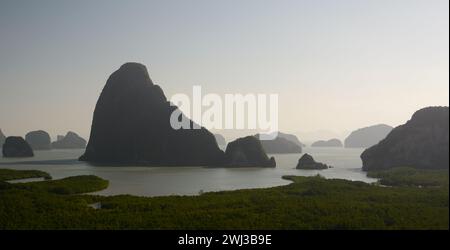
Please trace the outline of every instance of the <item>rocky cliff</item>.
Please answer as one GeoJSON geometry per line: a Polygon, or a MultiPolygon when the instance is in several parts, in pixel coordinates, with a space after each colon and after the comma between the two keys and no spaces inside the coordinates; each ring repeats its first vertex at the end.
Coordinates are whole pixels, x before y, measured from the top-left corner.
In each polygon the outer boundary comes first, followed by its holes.
{"type": "MultiPolygon", "coordinates": [[[[152,165],[176,165],[180,166],[197,165],[216,165],[224,163],[224,153],[219,149],[213,134],[204,128],[198,129],[173,129],[170,124],[170,115],[177,107],[171,106],[160,87],[152,82],[144,65],[137,63],[127,63],[122,66],[109,77],[95,107],[90,137],[85,153],[79,160],[101,163],[139,164],[152,165]]],[[[193,123],[189,121],[192,127],[193,123]]]]}
{"type": "Polygon", "coordinates": [[[428,107],[415,112],[410,120],[403,125],[397,127],[390,132],[388,136],[377,144],[364,151],[361,156],[364,171],[372,170],[387,169],[395,167],[410,167],[428,169],[442,169],[449,168],[449,107],[428,107]]]}

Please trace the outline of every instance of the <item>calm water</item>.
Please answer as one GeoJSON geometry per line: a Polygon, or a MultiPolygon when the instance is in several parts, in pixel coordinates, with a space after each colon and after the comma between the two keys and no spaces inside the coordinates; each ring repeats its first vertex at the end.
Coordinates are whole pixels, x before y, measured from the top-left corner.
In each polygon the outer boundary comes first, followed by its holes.
{"type": "Polygon", "coordinates": [[[103,195],[130,194],[144,196],[156,196],[176,194],[183,195],[195,195],[201,192],[268,187],[284,185],[291,182],[280,179],[284,175],[290,175],[309,176],[319,174],[327,178],[336,178],[372,182],[376,180],[368,177],[361,170],[361,161],[359,156],[364,149],[328,148],[314,148],[306,147],[303,152],[311,154],[316,160],[333,166],[334,168],[323,170],[295,170],[296,163],[302,154],[282,154],[270,155],[275,157],[277,164],[277,168],[215,168],[193,167],[120,167],[91,166],[84,162],[80,162],[76,160],[85,150],[65,150],[35,151],[35,158],[0,158],[0,168],[22,169],[35,169],[47,172],[55,179],[78,175],[95,175],[111,181],[107,189],[96,193],[103,195]]]}

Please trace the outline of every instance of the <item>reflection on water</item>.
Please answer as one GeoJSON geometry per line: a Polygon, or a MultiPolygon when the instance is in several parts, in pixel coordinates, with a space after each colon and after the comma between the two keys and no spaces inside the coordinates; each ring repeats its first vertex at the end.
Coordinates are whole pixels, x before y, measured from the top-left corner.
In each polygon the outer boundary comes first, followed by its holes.
{"type": "Polygon", "coordinates": [[[181,195],[197,195],[201,190],[205,192],[214,191],[270,187],[288,184],[289,182],[280,178],[284,175],[291,175],[310,176],[319,174],[327,178],[336,178],[372,182],[376,179],[367,178],[365,173],[361,171],[361,161],[359,156],[364,149],[328,148],[312,148],[308,147],[303,150],[310,154],[318,161],[325,163],[334,167],[326,170],[298,170],[294,168],[302,154],[280,154],[270,155],[275,157],[277,164],[277,168],[215,168],[193,167],[140,167],[135,166],[125,167],[91,166],[84,162],[76,160],[82,154],[84,150],[65,150],[35,151],[35,157],[29,158],[0,158],[0,168],[23,169],[35,169],[47,172],[55,179],[78,175],[96,175],[111,182],[107,189],[96,193],[103,195],[130,194],[144,196],[156,196],[176,194],[181,195]]]}

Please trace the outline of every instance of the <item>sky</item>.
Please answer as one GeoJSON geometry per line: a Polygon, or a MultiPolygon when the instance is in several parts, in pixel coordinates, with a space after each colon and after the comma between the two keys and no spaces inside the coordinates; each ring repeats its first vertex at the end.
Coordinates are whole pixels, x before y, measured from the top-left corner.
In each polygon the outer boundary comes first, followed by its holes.
{"type": "Polygon", "coordinates": [[[279,95],[279,126],[281,131],[299,134],[312,133],[318,138],[334,135],[341,137],[358,128],[381,123],[397,126],[407,121],[415,111],[423,107],[449,104],[449,0],[246,0],[242,1],[194,0],[177,1],[59,0],[0,0],[0,127],[6,135],[25,135],[28,131],[40,129],[48,131],[53,138],[70,130],[88,138],[95,104],[109,75],[124,63],[132,61],[145,64],[153,81],[161,86],[168,97],[178,93],[192,94],[192,85],[201,85],[203,92],[223,95],[227,93],[275,93],[279,95]]]}

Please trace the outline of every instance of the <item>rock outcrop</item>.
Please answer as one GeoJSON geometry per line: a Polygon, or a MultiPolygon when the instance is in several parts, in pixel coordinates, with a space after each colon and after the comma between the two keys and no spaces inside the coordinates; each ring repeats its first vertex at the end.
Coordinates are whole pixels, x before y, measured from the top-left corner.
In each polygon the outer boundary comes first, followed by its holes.
{"type": "Polygon", "coordinates": [[[214,134],[214,136],[218,145],[225,145],[227,144],[225,139],[222,135],[218,134],[214,134]]]}
{"type": "Polygon", "coordinates": [[[343,146],[342,142],[338,139],[331,139],[326,141],[324,140],[320,140],[315,142],[311,144],[311,147],[343,147],[343,146]]]}
{"type": "Polygon", "coordinates": [[[346,148],[367,148],[372,146],[376,144],[387,136],[392,129],[392,127],[388,125],[382,124],[378,124],[380,125],[376,125],[359,129],[354,131],[345,139],[344,144],[346,148]]]}
{"type": "Polygon", "coordinates": [[[3,157],[33,157],[34,155],[33,151],[30,145],[21,137],[14,136],[10,136],[6,138],[2,149],[3,157]]]}
{"type": "Polygon", "coordinates": [[[50,135],[46,132],[42,130],[38,130],[36,131],[32,131],[26,134],[25,139],[32,148],[34,150],[50,150],[51,148],[51,142],[50,135]]]}
{"type": "MultiPolygon", "coordinates": [[[[296,153],[301,153],[302,151],[302,147],[298,145],[291,141],[281,137],[277,137],[272,140],[260,140],[263,148],[264,148],[265,152],[271,154],[277,154],[296,153]]],[[[258,134],[254,136],[258,139],[260,139],[260,135],[258,134]]]]}
{"type": "Polygon", "coordinates": [[[269,159],[261,144],[260,140],[253,136],[247,136],[228,143],[225,153],[228,165],[236,167],[244,167],[248,166],[263,167],[275,167],[276,165],[275,159],[272,157],[269,159]]]}
{"type": "Polygon", "coordinates": [[[297,169],[310,170],[317,170],[328,169],[329,167],[328,165],[318,162],[315,161],[311,155],[305,153],[299,160],[297,165],[296,167],[297,169]]]}
{"type": "Polygon", "coordinates": [[[2,147],[6,138],[1,129],[0,130],[0,149],[2,147]]]}
{"type": "MultiPolygon", "coordinates": [[[[144,65],[136,63],[126,63],[110,76],[99,98],[95,108],[89,141],[85,153],[79,159],[95,163],[115,163],[127,165],[135,164],[148,165],[182,166],[201,165],[220,165],[225,162],[224,152],[219,149],[213,134],[204,128],[196,129],[173,129],[170,123],[170,116],[177,107],[170,105],[160,87],[152,82],[144,65]]],[[[187,120],[193,128],[193,122],[181,114],[179,119],[187,120]]]]}
{"type": "Polygon", "coordinates": [[[73,132],[69,131],[65,136],[61,137],[58,134],[58,138],[56,142],[52,142],[52,148],[57,149],[78,149],[85,148],[86,146],[86,140],[81,137],[77,134],[73,132]]]}
{"type": "Polygon", "coordinates": [[[428,107],[415,112],[410,120],[403,125],[397,127],[390,132],[388,136],[377,144],[364,151],[361,156],[364,171],[387,169],[395,167],[409,167],[425,169],[449,169],[449,107],[428,107]]]}

